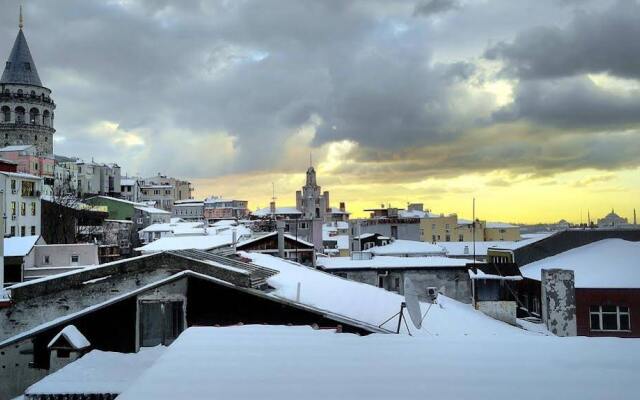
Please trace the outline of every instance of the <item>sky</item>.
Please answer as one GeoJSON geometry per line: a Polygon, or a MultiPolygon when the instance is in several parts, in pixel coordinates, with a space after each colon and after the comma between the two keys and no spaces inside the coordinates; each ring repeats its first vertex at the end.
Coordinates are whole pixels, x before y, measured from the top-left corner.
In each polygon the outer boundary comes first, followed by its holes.
{"type": "MultiPolygon", "coordinates": [[[[383,204],[403,208],[410,202],[420,202],[433,211],[470,216],[474,196],[478,218],[527,223],[566,220],[578,222],[603,216],[612,209],[631,220],[634,208],[640,209],[640,2],[631,0],[376,0],[170,1],[166,0],[72,1],[24,0],[25,32],[43,84],[51,89],[56,108],[55,154],[119,163],[125,173],[146,176],[161,173],[193,181],[196,197],[219,195],[249,200],[250,209],[268,206],[274,185],[278,206],[293,205],[310,161],[318,172],[318,183],[331,192],[333,206],[344,200],[354,216],[364,215],[363,209],[383,204]]],[[[17,32],[18,0],[0,0],[0,57],[7,58],[17,32]]]]}

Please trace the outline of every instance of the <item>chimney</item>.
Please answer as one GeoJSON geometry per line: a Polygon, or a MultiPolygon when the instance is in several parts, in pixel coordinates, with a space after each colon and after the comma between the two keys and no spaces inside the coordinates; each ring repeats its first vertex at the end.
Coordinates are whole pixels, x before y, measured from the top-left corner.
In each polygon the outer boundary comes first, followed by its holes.
{"type": "Polygon", "coordinates": [[[541,274],[541,287],[542,317],[543,322],[550,331],[556,335],[561,337],[577,335],[575,284],[574,271],[561,269],[542,269],[541,274]]]}
{"type": "Polygon", "coordinates": [[[276,213],[276,205],[275,201],[271,201],[270,204],[270,212],[272,215],[276,213]]]}
{"type": "Polygon", "coordinates": [[[237,230],[234,228],[233,227],[232,234],[232,240],[233,252],[236,253],[237,251],[237,230]]]}
{"type": "Polygon", "coordinates": [[[278,253],[278,257],[283,258],[284,258],[284,248],[285,244],[284,239],[284,232],[285,222],[281,220],[276,222],[277,232],[278,253]]]}
{"type": "Polygon", "coordinates": [[[341,212],[345,212],[346,210],[345,202],[341,202],[339,203],[340,205],[340,210],[341,212]]]}

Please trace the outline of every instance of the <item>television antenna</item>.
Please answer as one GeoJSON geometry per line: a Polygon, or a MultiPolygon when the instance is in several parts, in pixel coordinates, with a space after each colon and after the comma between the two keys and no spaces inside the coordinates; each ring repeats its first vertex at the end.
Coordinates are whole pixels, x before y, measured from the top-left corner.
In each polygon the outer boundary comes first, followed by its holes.
{"type": "Polygon", "coordinates": [[[396,330],[396,333],[399,334],[401,326],[403,322],[409,334],[411,334],[408,324],[404,315],[404,310],[407,309],[410,318],[416,329],[421,329],[423,317],[422,316],[418,297],[418,293],[410,278],[405,278],[404,283],[404,301],[400,304],[400,309],[401,310],[379,325],[381,327],[396,317],[398,317],[398,322],[396,330]]]}

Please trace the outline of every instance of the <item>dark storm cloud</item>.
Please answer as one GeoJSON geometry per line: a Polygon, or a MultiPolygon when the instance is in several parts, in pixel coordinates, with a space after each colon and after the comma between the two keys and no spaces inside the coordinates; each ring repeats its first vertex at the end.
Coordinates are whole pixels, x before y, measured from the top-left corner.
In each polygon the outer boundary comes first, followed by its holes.
{"type": "Polygon", "coordinates": [[[524,79],[557,78],[586,73],[605,73],[626,78],[640,78],[640,43],[637,39],[640,35],[640,6],[637,2],[629,0],[619,0],[611,7],[604,10],[577,12],[571,22],[564,27],[544,26],[526,30],[516,36],[515,40],[501,42],[485,51],[485,58],[498,59],[505,61],[505,73],[524,79]]]}
{"type": "Polygon", "coordinates": [[[457,0],[421,0],[415,7],[414,14],[417,15],[429,16],[460,8],[460,5],[457,0]]]}
{"type": "MultiPolygon", "coordinates": [[[[557,8],[558,0],[541,0],[525,9],[515,1],[497,0],[488,5],[453,1],[259,1],[32,1],[25,3],[26,33],[43,82],[52,89],[57,104],[56,117],[57,136],[66,140],[55,145],[58,153],[121,163],[128,172],[155,173],[160,170],[177,175],[207,177],[223,174],[281,170],[287,141],[305,126],[317,126],[313,146],[349,139],[360,144],[353,157],[366,165],[342,172],[348,177],[356,171],[380,180],[418,178],[434,174],[454,174],[499,168],[531,168],[548,171],[592,165],[629,165],[629,149],[637,148],[635,136],[603,155],[588,152],[581,143],[572,144],[582,149],[574,159],[563,153],[553,158],[555,148],[570,149],[557,139],[541,145],[530,139],[553,127],[580,127],[586,144],[601,145],[592,138],[611,124],[636,124],[637,93],[616,97],[581,80],[565,80],[558,85],[542,78],[539,84],[517,86],[514,103],[497,110],[491,96],[482,90],[477,79],[481,66],[475,62],[487,43],[501,41],[486,54],[504,61],[508,70],[526,77],[563,76],[587,69],[629,76],[634,69],[617,55],[632,44],[612,43],[589,33],[606,52],[585,60],[582,51],[598,49],[575,38],[587,22],[602,30],[603,37],[620,39],[620,34],[637,32],[626,21],[637,17],[636,5],[620,4],[600,15],[589,9],[566,25],[569,6],[557,8]],[[546,53],[543,39],[556,37],[527,30],[513,40],[516,31],[541,22],[567,27],[542,30],[559,36],[546,53]],[[510,132],[499,132],[500,126],[521,121],[536,125],[515,136],[510,132]],[[118,124],[118,132],[106,133],[94,127],[103,120],[118,124]],[[565,66],[554,68],[544,65],[545,54],[565,66]],[[127,144],[130,134],[140,138],[145,144],[127,144]],[[414,11],[420,15],[438,13],[438,18],[414,18],[414,11]],[[532,55],[525,54],[524,43],[532,45],[532,55]],[[484,129],[492,134],[477,134],[484,129]]],[[[18,1],[14,13],[0,13],[0,56],[5,58],[15,37],[18,1]]],[[[631,63],[640,53],[630,54],[631,63]]]]}
{"type": "Polygon", "coordinates": [[[521,119],[525,119],[533,123],[545,126],[553,126],[562,128],[588,130],[615,129],[640,124],[640,91],[634,90],[624,94],[612,92],[599,87],[586,77],[576,77],[545,81],[541,80],[519,82],[516,90],[514,102],[494,113],[494,119],[499,122],[513,121],[521,119]]]}

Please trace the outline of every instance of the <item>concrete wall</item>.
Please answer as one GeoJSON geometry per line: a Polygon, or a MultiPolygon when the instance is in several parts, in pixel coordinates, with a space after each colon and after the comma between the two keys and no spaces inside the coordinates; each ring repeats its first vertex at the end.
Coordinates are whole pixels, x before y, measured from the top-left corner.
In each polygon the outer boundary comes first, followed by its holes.
{"type": "Polygon", "coordinates": [[[34,265],[29,266],[25,265],[28,268],[75,266],[76,265],[80,266],[95,265],[99,264],[98,255],[98,245],[91,243],[85,243],[83,244],[66,244],[44,245],[38,245],[34,246],[34,265]],[[78,261],[74,264],[71,260],[72,255],[78,255],[78,261]],[[45,264],[45,256],[49,256],[49,263],[45,264]]]}
{"type": "Polygon", "coordinates": [[[576,302],[574,282],[574,273],[572,270],[552,269],[543,269],[541,282],[542,294],[542,318],[548,330],[558,336],[576,336],[577,332],[576,313],[576,302]]]}
{"type": "Polygon", "coordinates": [[[478,301],[476,304],[476,308],[480,311],[489,316],[495,319],[508,323],[512,325],[516,325],[516,301],[478,301]]]}
{"type": "MultiPolygon", "coordinates": [[[[389,270],[388,274],[383,277],[383,283],[384,289],[403,294],[404,280],[407,276],[411,279],[418,292],[419,298],[424,301],[428,300],[426,289],[429,287],[434,287],[438,288],[439,292],[458,301],[469,304],[471,301],[471,284],[468,273],[466,268],[442,268],[434,269],[396,270],[389,270]]],[[[332,273],[346,277],[348,279],[369,284],[374,286],[378,286],[378,275],[384,275],[386,271],[382,270],[364,270],[352,271],[345,270],[341,271],[331,271],[332,273]]]]}
{"type": "Polygon", "coordinates": [[[391,219],[388,220],[375,221],[373,220],[362,220],[358,229],[358,222],[360,221],[354,220],[350,221],[350,244],[354,235],[357,236],[360,234],[371,233],[378,233],[383,236],[392,237],[392,226],[397,230],[397,234],[396,239],[420,241],[420,222],[410,223],[395,221],[391,219]]]}

